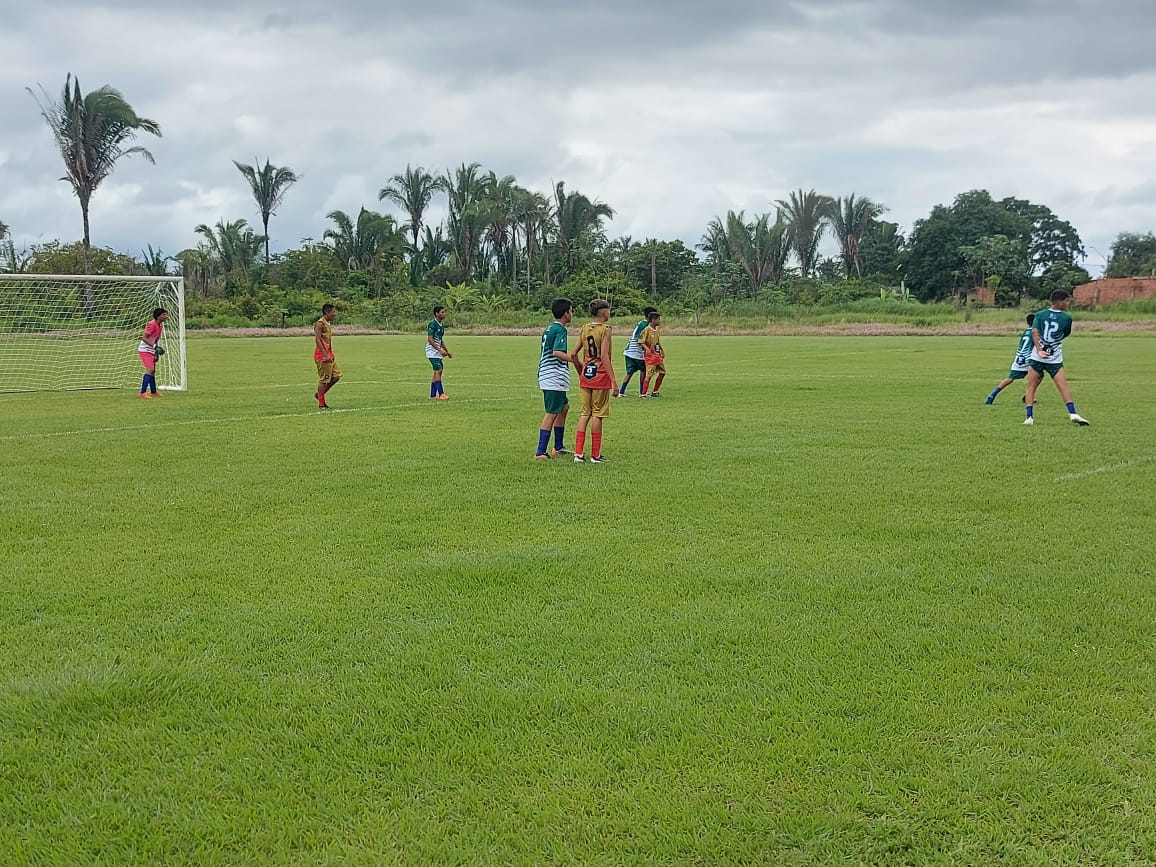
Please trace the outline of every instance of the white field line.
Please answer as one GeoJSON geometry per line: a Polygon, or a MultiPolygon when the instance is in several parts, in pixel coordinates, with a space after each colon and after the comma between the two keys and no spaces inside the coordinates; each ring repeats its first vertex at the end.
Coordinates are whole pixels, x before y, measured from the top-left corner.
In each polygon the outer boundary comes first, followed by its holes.
{"type": "Polygon", "coordinates": [[[1103,474],[1129,469],[1136,466],[1156,461],[1156,455],[1150,455],[1118,464],[1098,467],[1090,470],[1056,476],[1054,481],[1058,483],[1063,482],[1068,482],[1103,474]]]}
{"type": "MultiPolygon", "coordinates": [[[[0,442],[45,439],[61,437],[150,430],[175,427],[312,417],[413,408],[424,405],[429,401],[333,409],[323,413],[318,410],[275,414],[235,416],[167,421],[136,425],[95,428],[0,436],[0,442]]],[[[455,403],[477,403],[508,402],[519,398],[503,398],[460,399],[455,403]]]]}

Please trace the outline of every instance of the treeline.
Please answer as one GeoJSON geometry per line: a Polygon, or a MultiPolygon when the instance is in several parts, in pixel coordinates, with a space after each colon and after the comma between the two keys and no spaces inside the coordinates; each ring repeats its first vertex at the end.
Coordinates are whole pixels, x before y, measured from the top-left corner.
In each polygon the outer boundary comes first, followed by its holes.
{"type": "MultiPolygon", "coordinates": [[[[560,294],[581,303],[597,295],[608,296],[622,312],[636,312],[648,302],[661,302],[667,310],[697,311],[728,301],[823,305],[876,297],[906,302],[934,302],[963,297],[976,286],[988,287],[997,304],[1010,306],[1088,281],[1083,243],[1074,227],[1043,205],[1015,198],[996,200],[983,189],[959,194],[950,205],[938,204],[906,234],[886,218],[886,205],[853,193],[837,197],[799,189],[755,214],[731,211],[708,220],[700,241],[690,248],[680,240],[606,236],[606,223],[616,215],[613,206],[558,182],[548,193],[529,189],[474,162],[438,173],[413,165],[384,182],[372,207],[332,211],[316,237],[274,254],[269,249],[269,222],[299,177],[289,166],[234,163],[252,193],[259,225],[236,215],[192,228],[193,245],[172,255],[147,247],[137,257],[90,245],[88,206],[93,193],[121,156],[148,151],[127,146],[138,133],[161,134],[157,122],[137,116],[119,93],[106,87],[85,95],[70,76],[59,99],[39,101],[84,214],[85,238],[74,245],[51,241],[18,251],[0,222],[0,269],[9,272],[183,275],[193,323],[228,324],[249,320],[278,325],[312,313],[329,298],[367,319],[421,318],[432,302],[489,314],[505,309],[540,309],[560,294]],[[430,225],[435,202],[445,219],[430,225]],[[99,177],[83,170],[94,163],[103,167],[99,177]]],[[[1124,233],[1113,244],[1107,274],[1156,272],[1156,237],[1124,233]]]]}

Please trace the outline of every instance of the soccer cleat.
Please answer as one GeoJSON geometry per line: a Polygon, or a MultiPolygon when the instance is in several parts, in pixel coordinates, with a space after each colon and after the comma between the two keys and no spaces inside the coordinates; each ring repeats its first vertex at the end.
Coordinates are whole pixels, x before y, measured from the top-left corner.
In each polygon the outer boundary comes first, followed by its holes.
{"type": "Polygon", "coordinates": [[[989,394],[985,400],[985,405],[993,405],[995,398],[995,396],[989,394]]]}
{"type": "Polygon", "coordinates": [[[579,454],[575,454],[573,460],[577,463],[584,463],[585,459],[583,455],[579,454]]]}
{"type": "Polygon", "coordinates": [[[1023,423],[1025,425],[1034,425],[1034,418],[1032,417],[1027,417],[1023,423]]]}
{"type": "Polygon", "coordinates": [[[651,394],[651,397],[656,398],[660,398],[660,392],[656,391],[651,394]]]}
{"type": "Polygon", "coordinates": [[[533,456],[535,460],[549,460],[551,456],[542,452],[541,454],[536,454],[533,456]]]}
{"type": "Polygon", "coordinates": [[[643,394],[639,394],[639,398],[642,399],[648,399],[652,396],[650,394],[642,393],[643,394]]]}
{"type": "Polygon", "coordinates": [[[438,401],[439,400],[448,400],[449,396],[443,393],[437,396],[438,401]]]}
{"type": "Polygon", "coordinates": [[[141,392],[138,396],[142,399],[151,399],[152,395],[146,392],[141,392]]]}
{"type": "Polygon", "coordinates": [[[550,455],[553,457],[571,455],[574,453],[569,450],[565,448],[556,448],[551,450],[550,455]]]}
{"type": "Polygon", "coordinates": [[[612,397],[615,398],[619,398],[623,396],[623,394],[616,390],[612,392],[612,397]]]}
{"type": "Polygon", "coordinates": [[[1087,426],[1091,423],[1078,414],[1072,413],[1070,416],[1070,420],[1075,424],[1079,426],[1087,426]]]}
{"type": "Polygon", "coordinates": [[[591,458],[591,463],[598,464],[608,462],[607,457],[603,455],[599,455],[599,456],[591,458]]]}
{"type": "Polygon", "coordinates": [[[326,403],[321,403],[323,404],[319,404],[318,409],[321,410],[330,410],[331,406],[326,403]]]}

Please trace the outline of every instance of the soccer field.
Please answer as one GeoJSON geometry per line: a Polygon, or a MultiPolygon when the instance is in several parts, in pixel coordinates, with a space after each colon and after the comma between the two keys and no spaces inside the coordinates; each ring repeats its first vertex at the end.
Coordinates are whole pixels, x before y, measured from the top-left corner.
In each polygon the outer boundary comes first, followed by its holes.
{"type": "Polygon", "coordinates": [[[315,410],[311,339],[189,337],[189,391],[146,402],[130,391],[0,395],[0,569],[0,861],[6,864],[817,864],[1146,864],[1156,857],[1156,337],[1076,334],[1063,348],[1077,407],[1093,426],[1073,427],[1051,382],[1042,384],[1034,428],[1022,426],[1021,383],[982,405],[1014,355],[1015,333],[999,338],[668,337],[668,376],[660,400],[616,399],[605,430],[606,465],[531,460],[543,407],[536,380],[537,337],[456,337],[447,332],[446,402],[430,401],[422,337],[335,337],[344,376],[325,415],[315,410]]]}

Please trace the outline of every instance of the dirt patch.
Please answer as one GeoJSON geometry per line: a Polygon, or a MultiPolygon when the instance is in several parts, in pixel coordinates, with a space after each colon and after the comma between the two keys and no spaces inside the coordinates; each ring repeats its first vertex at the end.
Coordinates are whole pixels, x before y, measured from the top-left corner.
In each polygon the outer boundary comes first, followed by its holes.
{"type": "MultiPolygon", "coordinates": [[[[990,336],[1005,335],[1021,326],[1015,324],[958,322],[924,326],[883,323],[843,323],[827,325],[809,325],[780,322],[769,322],[761,328],[733,328],[722,326],[697,328],[672,326],[664,327],[664,332],[676,336],[966,336],[990,336]]],[[[312,329],[307,327],[285,328],[226,328],[190,329],[189,333],[233,337],[312,337],[312,329]]],[[[1156,332],[1156,320],[1116,321],[1082,321],[1076,324],[1081,333],[1107,332],[1112,333],[1156,332]]],[[[454,327],[452,334],[475,336],[540,336],[543,327],[520,328],[485,326],[454,327]]],[[[377,329],[352,325],[337,325],[333,330],[336,335],[399,335],[422,336],[419,330],[377,329]]]]}

